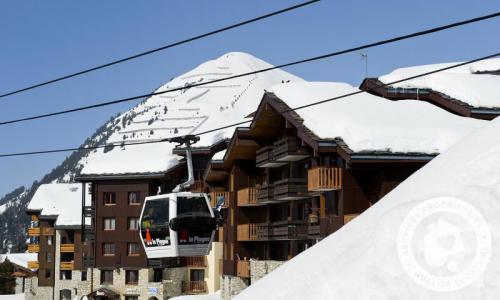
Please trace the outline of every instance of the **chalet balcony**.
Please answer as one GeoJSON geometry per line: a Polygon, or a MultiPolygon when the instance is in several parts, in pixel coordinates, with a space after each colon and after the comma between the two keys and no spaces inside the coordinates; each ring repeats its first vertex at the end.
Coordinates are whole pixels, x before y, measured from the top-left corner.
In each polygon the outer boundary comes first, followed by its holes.
{"type": "Polygon", "coordinates": [[[273,153],[273,146],[266,146],[262,148],[261,148],[256,151],[256,166],[262,168],[271,168],[278,167],[282,166],[286,164],[286,162],[278,162],[274,160],[273,153]]]}
{"type": "Polygon", "coordinates": [[[317,239],[321,238],[321,226],[318,224],[309,224],[307,228],[308,233],[308,237],[311,239],[317,239]]]}
{"type": "Polygon", "coordinates": [[[236,272],[237,270],[236,275],[239,277],[246,278],[250,278],[250,261],[248,260],[239,260],[238,262],[237,260],[236,272]]]}
{"type": "Polygon", "coordinates": [[[304,147],[300,147],[298,141],[297,137],[287,136],[277,141],[273,145],[273,157],[275,161],[280,162],[300,161],[310,156],[304,147]]]}
{"type": "Polygon", "coordinates": [[[41,228],[40,233],[40,235],[47,236],[54,236],[55,234],[55,229],[51,227],[43,227],[45,228],[41,228]]]}
{"type": "Polygon", "coordinates": [[[252,187],[248,187],[250,188],[245,188],[238,191],[237,196],[237,205],[240,206],[251,206],[256,205],[258,204],[257,199],[257,189],[252,187]]]}
{"type": "Polygon", "coordinates": [[[28,261],[28,264],[27,265],[29,269],[39,269],[39,262],[37,261],[28,261]]]}
{"type": "Polygon", "coordinates": [[[223,208],[227,208],[228,207],[231,200],[230,194],[232,193],[225,191],[212,191],[214,192],[210,192],[211,206],[214,207],[216,206],[217,200],[220,197],[224,197],[224,203],[223,208]]]}
{"type": "Polygon", "coordinates": [[[95,258],[91,256],[84,256],[83,259],[83,266],[88,268],[96,266],[95,265],[95,258]]]}
{"type": "Polygon", "coordinates": [[[182,292],[185,293],[191,294],[206,293],[207,291],[206,281],[183,281],[182,284],[182,292]]]}
{"type": "Polygon", "coordinates": [[[75,244],[61,244],[60,247],[60,252],[63,253],[74,253],[75,251],[75,244]]]}
{"type": "Polygon", "coordinates": [[[60,270],[74,270],[74,262],[72,261],[70,262],[61,262],[60,265],[60,270]]]}
{"type": "Polygon", "coordinates": [[[202,267],[202,268],[206,267],[206,263],[205,258],[204,256],[197,256],[195,257],[188,257],[186,258],[186,262],[188,267],[202,267]]]}
{"type": "Polygon", "coordinates": [[[31,227],[33,228],[28,228],[28,236],[34,237],[39,236],[40,236],[40,227],[31,227]]]}
{"type": "Polygon", "coordinates": [[[314,191],[316,192],[337,190],[341,189],[342,185],[342,173],[341,168],[335,167],[316,167],[308,170],[308,191],[314,191]]]}
{"type": "Polygon", "coordinates": [[[285,221],[281,222],[276,222],[272,223],[270,231],[271,239],[274,240],[293,240],[308,239],[308,229],[306,221],[285,221]]]}
{"type": "Polygon", "coordinates": [[[222,226],[217,229],[217,234],[218,240],[216,241],[223,242],[224,240],[224,226],[223,228],[222,226]]]}
{"type": "Polygon", "coordinates": [[[296,200],[308,198],[310,197],[307,190],[307,179],[299,178],[288,178],[290,179],[285,179],[274,182],[274,199],[279,200],[296,200]]]}
{"type": "Polygon", "coordinates": [[[274,185],[272,184],[265,184],[261,186],[260,186],[257,191],[257,203],[260,204],[272,203],[275,202],[274,191],[274,185]]]}
{"type": "Polygon", "coordinates": [[[204,181],[200,180],[195,180],[193,184],[191,185],[190,190],[191,192],[200,193],[204,192],[206,187],[206,185],[204,181]]]}
{"type": "Polygon", "coordinates": [[[38,244],[28,244],[28,252],[31,253],[38,253],[40,250],[40,245],[38,244]]]}
{"type": "Polygon", "coordinates": [[[265,241],[269,239],[269,223],[260,223],[258,224],[241,224],[237,226],[237,241],[265,241]]]}

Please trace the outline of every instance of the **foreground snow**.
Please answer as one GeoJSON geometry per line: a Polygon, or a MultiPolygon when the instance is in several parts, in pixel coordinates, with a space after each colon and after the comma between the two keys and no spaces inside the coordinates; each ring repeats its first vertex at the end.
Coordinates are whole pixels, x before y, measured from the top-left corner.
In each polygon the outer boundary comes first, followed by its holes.
{"type": "MultiPolygon", "coordinates": [[[[240,300],[251,299],[350,299],[498,299],[500,291],[500,191],[500,117],[470,135],[422,168],[360,216],[349,223],[336,233],[296,257],[245,290],[234,299],[240,300]],[[421,285],[406,272],[398,250],[398,235],[404,220],[409,215],[410,211],[430,199],[443,196],[456,197],[477,210],[484,218],[491,232],[491,252],[482,254],[482,258],[486,259],[486,267],[473,282],[460,289],[444,292],[440,292],[421,285]]],[[[471,245],[475,245],[480,240],[467,232],[460,236],[463,240],[464,258],[471,254],[471,245]]],[[[455,245],[456,239],[445,241],[444,247],[451,244],[455,245]]],[[[462,265],[450,265],[452,270],[462,265]]]]}
{"type": "MultiPolygon", "coordinates": [[[[318,136],[323,139],[340,137],[354,152],[369,151],[378,151],[398,153],[422,153],[431,154],[443,152],[467,134],[483,125],[485,121],[456,116],[429,103],[411,100],[395,102],[366,93],[345,98],[302,109],[296,111],[303,119],[306,126],[318,136]]],[[[345,83],[325,82],[301,82],[297,83],[281,84],[272,88],[276,96],[287,103],[289,107],[294,108],[311,103],[358,91],[358,89],[345,83]]]]}
{"type": "Polygon", "coordinates": [[[0,300],[23,300],[25,299],[24,294],[14,294],[10,295],[0,295],[0,300]]]}
{"type": "MultiPolygon", "coordinates": [[[[500,59],[489,59],[472,64],[460,67],[399,83],[393,85],[394,87],[409,88],[431,89],[437,91],[466,103],[474,107],[495,108],[500,108],[500,76],[496,75],[478,74],[475,72],[496,71],[500,70],[500,59]]],[[[379,80],[384,83],[388,83],[416,75],[422,73],[450,66],[457,63],[447,63],[445,64],[438,64],[410,67],[397,69],[389,74],[379,77],[379,80]]]]}
{"type": "Polygon", "coordinates": [[[182,296],[171,298],[171,300],[220,300],[221,298],[220,291],[218,291],[216,292],[211,294],[199,295],[194,295],[182,296]]]}

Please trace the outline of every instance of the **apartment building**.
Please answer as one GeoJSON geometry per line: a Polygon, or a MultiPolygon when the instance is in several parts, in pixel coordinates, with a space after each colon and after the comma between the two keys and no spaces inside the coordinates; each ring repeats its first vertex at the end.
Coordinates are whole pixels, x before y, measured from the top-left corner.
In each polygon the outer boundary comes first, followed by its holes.
{"type": "Polygon", "coordinates": [[[453,65],[453,63],[417,66],[398,69],[386,75],[376,78],[366,78],[359,88],[374,94],[394,101],[411,99],[428,102],[457,115],[486,120],[490,120],[500,115],[500,59],[490,59],[483,61],[448,70],[421,78],[412,79],[404,82],[393,84],[389,83],[421,73],[430,71],[453,65]]]}
{"type": "Polygon", "coordinates": [[[81,217],[82,184],[44,184],[39,187],[27,207],[26,211],[31,217],[30,227],[28,229],[28,252],[37,253],[37,259],[27,263],[29,269],[37,270],[37,277],[31,277],[25,286],[25,299],[67,299],[80,298],[88,294],[90,290],[90,284],[87,277],[88,271],[83,265],[82,257],[85,247],[81,239],[82,228],[81,217]]]}
{"type": "Polygon", "coordinates": [[[221,286],[223,299],[228,299],[247,286],[330,234],[338,230],[368,208],[439,153],[483,122],[453,116],[437,108],[420,103],[410,109],[378,97],[367,95],[294,112],[291,108],[326,99],[357,90],[345,84],[323,83],[299,83],[276,87],[274,92],[266,92],[248,128],[237,128],[227,149],[216,154],[206,169],[204,179],[214,193],[225,193],[229,199],[225,225],[221,233],[224,253],[221,267],[223,276],[221,286]],[[427,123],[410,116],[415,113],[421,115],[427,123]],[[411,130],[420,127],[420,131],[412,135],[411,130]],[[452,123],[465,127],[453,129],[452,123]],[[443,139],[443,134],[449,133],[449,138],[443,139]]]}
{"type": "MultiPolygon", "coordinates": [[[[77,177],[78,181],[89,184],[92,198],[82,209],[84,218],[90,225],[84,232],[84,239],[89,246],[88,251],[83,254],[83,261],[92,271],[89,276],[92,283],[91,299],[163,299],[184,294],[196,294],[214,292],[219,289],[219,260],[222,256],[222,247],[215,242],[209,255],[204,257],[148,259],[142,246],[138,230],[140,213],[146,197],[160,193],[168,193],[179,183],[187,179],[187,168],[183,160],[178,164],[159,172],[123,173],[113,174],[111,169],[106,169],[101,173],[84,173],[77,177]]],[[[202,191],[204,187],[200,179],[211,153],[210,149],[199,148],[193,150],[193,164],[197,181],[192,187],[192,191],[202,191]]]]}

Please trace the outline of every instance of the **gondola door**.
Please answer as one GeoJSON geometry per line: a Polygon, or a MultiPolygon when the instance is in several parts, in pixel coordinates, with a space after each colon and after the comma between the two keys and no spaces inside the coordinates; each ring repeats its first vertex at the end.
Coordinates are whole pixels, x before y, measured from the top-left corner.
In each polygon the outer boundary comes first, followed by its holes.
{"type": "Polygon", "coordinates": [[[171,194],[148,197],[147,196],[141,213],[139,225],[140,225],[140,237],[147,256],[148,258],[175,257],[177,253],[174,241],[172,239],[172,231],[169,226],[170,220],[170,212],[175,210],[174,202],[171,194]]]}

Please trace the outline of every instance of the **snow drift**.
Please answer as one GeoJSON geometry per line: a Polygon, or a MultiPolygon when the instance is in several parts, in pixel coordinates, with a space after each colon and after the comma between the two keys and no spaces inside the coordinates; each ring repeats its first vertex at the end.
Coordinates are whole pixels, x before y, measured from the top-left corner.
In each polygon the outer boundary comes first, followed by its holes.
{"type": "MultiPolygon", "coordinates": [[[[242,292],[235,298],[239,300],[252,299],[431,299],[497,299],[500,292],[500,217],[500,130],[500,119],[496,119],[483,127],[472,133],[444,153],[440,155],[414,174],[365,212],[338,231],[308,250],[299,255],[242,292]],[[491,232],[491,252],[485,268],[471,283],[460,289],[444,292],[427,288],[419,284],[406,272],[398,251],[398,234],[404,220],[415,207],[429,199],[444,196],[458,198],[474,208],[482,215],[491,232]]],[[[479,240],[464,233],[462,246],[467,250],[479,240]]],[[[465,250],[465,255],[471,254],[465,250]]]]}

